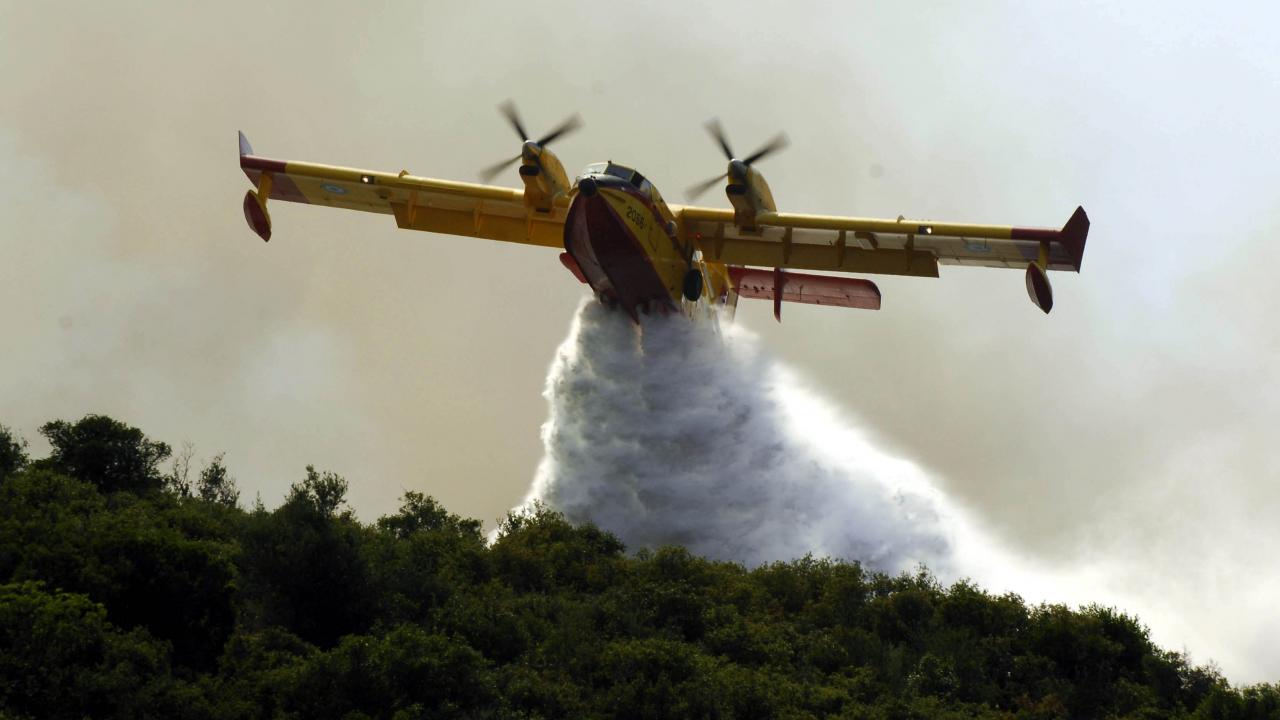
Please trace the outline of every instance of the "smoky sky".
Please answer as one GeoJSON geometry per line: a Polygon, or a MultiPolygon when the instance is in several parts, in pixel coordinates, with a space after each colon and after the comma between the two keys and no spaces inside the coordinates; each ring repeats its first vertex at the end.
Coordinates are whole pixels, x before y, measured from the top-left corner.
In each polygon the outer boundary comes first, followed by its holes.
{"type": "Polygon", "coordinates": [[[554,145],[569,171],[606,158],[637,165],[675,203],[685,187],[723,170],[723,160],[701,123],[718,116],[740,153],[785,130],[791,147],[760,164],[784,210],[1057,227],[1081,203],[1094,221],[1081,275],[1055,273],[1056,308],[1047,318],[1028,303],[1019,273],[945,268],[939,280],[880,278],[884,308],[876,313],[789,306],[778,326],[765,303],[743,303],[737,320],[884,451],[911,461],[1003,547],[1089,583],[1145,617],[1161,642],[1219,662],[1237,682],[1280,677],[1274,618],[1280,468],[1272,438],[1280,416],[1275,282],[1280,58],[1269,30],[1280,18],[1266,5],[981,3],[652,5],[503,2],[485,11],[459,4],[222,3],[208,6],[0,3],[0,309],[0,418],[42,450],[39,423],[104,411],[175,445],[190,440],[202,458],[222,451],[246,493],[274,506],[309,462],[349,477],[353,507],[367,520],[394,509],[404,489],[430,492],[454,511],[490,521],[525,497],[542,454],[543,384],[583,293],[549,250],[397,231],[390,218],[274,203],[275,236],[265,245],[244,226],[233,133],[243,129],[262,155],[466,180],[519,148],[494,107],[514,98],[535,135],[578,111],[587,125],[554,145]]]}

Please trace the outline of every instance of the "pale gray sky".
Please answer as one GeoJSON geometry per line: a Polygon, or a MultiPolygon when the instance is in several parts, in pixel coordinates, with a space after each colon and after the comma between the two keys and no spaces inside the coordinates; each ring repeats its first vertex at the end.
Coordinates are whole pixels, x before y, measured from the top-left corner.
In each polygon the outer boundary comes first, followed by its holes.
{"type": "Polygon", "coordinates": [[[608,157],[636,165],[677,203],[684,187],[724,169],[701,123],[717,115],[743,153],[784,129],[792,146],[761,164],[784,210],[1055,226],[1083,203],[1094,222],[1081,276],[1054,274],[1057,307],[1047,319],[1026,300],[1020,273],[944,268],[942,280],[880,279],[885,305],[878,314],[789,306],[779,327],[766,303],[743,304],[738,320],[889,451],[915,461],[1008,546],[1048,567],[1116,566],[1160,641],[1218,661],[1236,681],[1280,678],[1280,623],[1272,609],[1280,582],[1280,466],[1273,438],[1280,411],[1275,281],[1280,93],[1279,10],[1263,3],[787,3],[502,3],[42,4],[0,1],[0,302],[6,322],[0,360],[0,418],[44,450],[35,430],[43,421],[104,411],[176,445],[189,439],[203,457],[222,451],[246,492],[274,505],[309,462],[349,477],[352,502],[366,520],[393,509],[403,489],[430,492],[454,511],[490,521],[524,496],[539,458],[545,373],[583,290],[546,250],[396,231],[391,218],[275,203],[273,241],[265,246],[246,227],[238,204],[247,186],[232,149],[239,128],[263,155],[467,180],[519,147],[494,106],[512,97],[534,133],[580,111],[587,126],[555,147],[570,171],[608,157]]]}

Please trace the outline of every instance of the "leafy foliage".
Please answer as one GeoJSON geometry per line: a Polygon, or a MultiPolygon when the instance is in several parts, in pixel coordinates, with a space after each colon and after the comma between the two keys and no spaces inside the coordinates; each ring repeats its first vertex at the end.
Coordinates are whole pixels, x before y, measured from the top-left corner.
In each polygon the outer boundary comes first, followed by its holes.
{"type": "Polygon", "coordinates": [[[200,498],[208,502],[230,507],[236,507],[239,500],[239,492],[234,479],[229,474],[223,460],[223,454],[219,454],[201,471],[197,484],[197,493],[200,498]]]}
{"type": "Polygon", "coordinates": [[[9,428],[0,424],[0,480],[16,472],[24,467],[28,460],[25,450],[26,442],[22,438],[14,436],[9,428]]]}
{"type": "Polygon", "coordinates": [[[148,715],[166,704],[166,695],[172,691],[166,648],[143,631],[123,632],[109,623],[103,608],[82,594],[47,592],[40,582],[0,584],[0,714],[7,712],[19,717],[63,717],[68,718],[148,715]]]}
{"type": "Polygon", "coordinates": [[[345,635],[367,631],[373,622],[373,590],[368,560],[364,551],[365,538],[372,532],[358,523],[350,512],[335,513],[345,501],[346,480],[330,473],[320,474],[308,466],[306,480],[293,486],[286,501],[274,512],[256,511],[244,519],[240,537],[240,568],[244,585],[242,605],[245,624],[250,628],[281,627],[314,644],[329,648],[345,635]]]}
{"type": "Polygon", "coordinates": [[[49,458],[28,463],[22,445],[0,427],[0,513],[0,717],[381,718],[456,717],[739,718],[1093,718],[1097,717],[1280,718],[1280,684],[1233,688],[1215,670],[1154,646],[1138,619],[1106,607],[1029,606],[1015,595],[992,596],[967,581],[944,587],[926,571],[891,578],[850,563],[808,557],[753,569],[696,557],[676,546],[628,555],[617,538],[592,525],[574,525],[546,506],[504,518],[494,543],[486,544],[479,522],[456,516],[422,493],[407,492],[399,511],[366,526],[346,507],[347,480],[309,467],[278,508],[240,509],[234,481],[219,454],[192,483],[187,477],[188,448],[170,473],[160,473],[169,448],[108,417],[89,416],[74,424],[56,420],[42,429],[55,449],[49,458]]]}
{"type": "Polygon", "coordinates": [[[164,482],[158,465],[172,454],[167,444],[150,440],[138,429],[102,415],[88,415],[75,423],[59,420],[46,423],[39,429],[53,447],[48,463],[52,469],[96,486],[102,492],[130,491],[139,494],[162,488],[164,482]]]}

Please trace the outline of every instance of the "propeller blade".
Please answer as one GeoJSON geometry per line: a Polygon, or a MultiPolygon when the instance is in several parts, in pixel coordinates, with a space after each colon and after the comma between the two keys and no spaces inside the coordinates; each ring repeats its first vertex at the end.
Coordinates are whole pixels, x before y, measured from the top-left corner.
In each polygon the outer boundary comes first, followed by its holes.
{"type": "Polygon", "coordinates": [[[519,117],[513,101],[509,100],[499,106],[499,110],[508,120],[521,138],[522,142],[528,140],[528,135],[519,117]]]}
{"type": "Polygon", "coordinates": [[[726,137],[723,129],[718,119],[713,119],[706,123],[706,127],[712,136],[719,144],[727,160],[735,159],[726,137]]]}
{"type": "Polygon", "coordinates": [[[749,166],[754,162],[759,160],[773,153],[786,147],[789,142],[784,134],[780,133],[760,149],[748,157],[743,159],[743,163],[749,166]]]}
{"type": "Polygon", "coordinates": [[[718,176],[691,187],[686,192],[686,198],[690,201],[692,201],[729,176],[727,172],[718,176]]]}
{"type": "Polygon", "coordinates": [[[523,153],[510,159],[502,161],[483,170],[480,174],[482,181],[487,183],[500,173],[523,157],[523,153]]]}
{"type": "Polygon", "coordinates": [[[544,146],[565,134],[577,129],[583,124],[579,116],[575,114],[559,126],[537,141],[536,145],[544,146]]]}

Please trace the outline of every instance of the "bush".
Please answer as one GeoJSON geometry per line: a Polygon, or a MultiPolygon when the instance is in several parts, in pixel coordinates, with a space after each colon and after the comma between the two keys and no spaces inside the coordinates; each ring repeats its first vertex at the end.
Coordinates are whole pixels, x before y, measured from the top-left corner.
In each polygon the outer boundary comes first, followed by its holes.
{"type": "Polygon", "coordinates": [[[75,423],[55,420],[41,428],[54,447],[49,458],[31,461],[12,433],[0,426],[0,717],[385,718],[447,717],[988,718],[1133,717],[1266,718],[1280,714],[1280,687],[1232,688],[1217,670],[1155,647],[1138,619],[1105,607],[1028,606],[1016,595],[994,597],[966,581],[944,589],[927,571],[895,577],[867,571],[856,564],[808,557],[749,570],[670,547],[628,555],[618,538],[592,525],[575,525],[546,506],[507,516],[493,545],[486,545],[478,522],[451,514],[429,496],[407,492],[399,512],[363,525],[346,506],[347,480],[309,467],[278,508],[243,510],[220,455],[205,469],[195,490],[176,470],[167,486],[158,468],[169,449],[124,423],[92,414],[75,423]]]}

